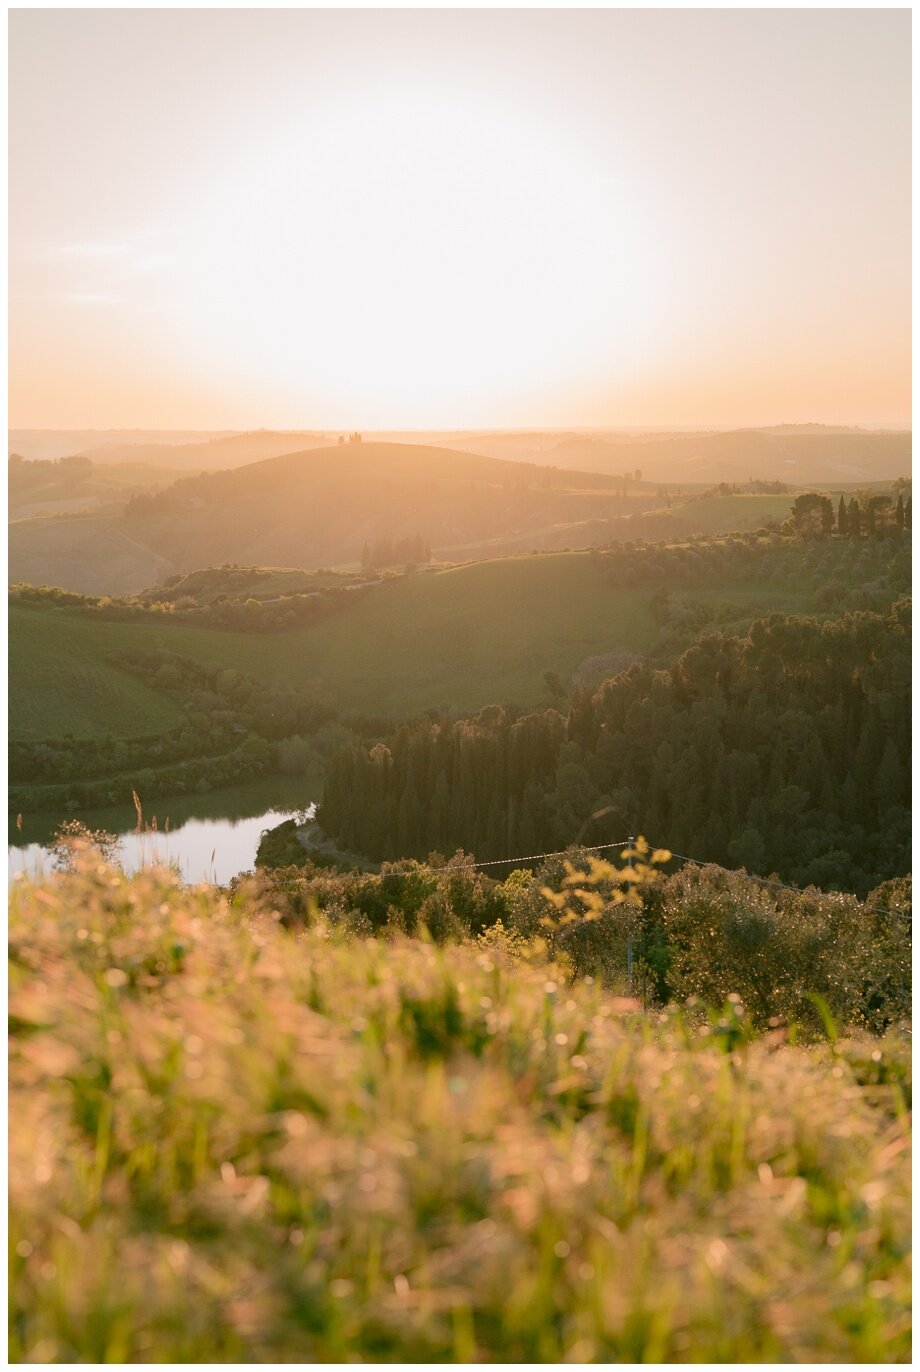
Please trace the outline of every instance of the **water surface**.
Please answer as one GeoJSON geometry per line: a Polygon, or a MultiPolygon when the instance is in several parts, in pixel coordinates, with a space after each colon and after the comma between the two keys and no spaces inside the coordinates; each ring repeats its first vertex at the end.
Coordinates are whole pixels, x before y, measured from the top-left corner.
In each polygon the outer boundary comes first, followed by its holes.
{"type": "Polygon", "coordinates": [[[55,870],[47,846],[62,818],[77,818],[95,830],[101,828],[118,835],[122,845],[119,862],[128,874],[156,864],[175,864],[186,881],[225,884],[238,873],[253,869],[261,832],[297,815],[311,816],[316,806],[308,799],[311,788],[291,779],[267,778],[248,785],[195,797],[184,796],[175,801],[156,801],[145,816],[144,831],[138,835],[136,813],[126,807],[81,811],[69,816],[37,814],[23,817],[21,831],[12,824],[9,831],[8,866],[10,882],[21,874],[36,878],[55,870]]]}

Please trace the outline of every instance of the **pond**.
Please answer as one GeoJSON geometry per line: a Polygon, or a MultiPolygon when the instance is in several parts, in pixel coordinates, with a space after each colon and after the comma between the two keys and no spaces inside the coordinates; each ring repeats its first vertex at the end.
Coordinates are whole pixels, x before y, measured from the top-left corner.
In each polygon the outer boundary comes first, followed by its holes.
{"type": "Polygon", "coordinates": [[[159,863],[177,864],[185,881],[225,884],[235,875],[252,869],[262,831],[296,815],[312,816],[316,805],[307,798],[316,787],[286,778],[264,778],[258,782],[205,795],[155,802],[145,816],[145,831],[138,835],[136,812],[126,807],[81,811],[65,816],[40,814],[24,817],[21,831],[11,822],[8,849],[8,870],[11,883],[20,873],[38,878],[55,870],[47,846],[62,818],[77,818],[95,830],[101,828],[118,835],[123,846],[118,860],[128,874],[159,863]]]}

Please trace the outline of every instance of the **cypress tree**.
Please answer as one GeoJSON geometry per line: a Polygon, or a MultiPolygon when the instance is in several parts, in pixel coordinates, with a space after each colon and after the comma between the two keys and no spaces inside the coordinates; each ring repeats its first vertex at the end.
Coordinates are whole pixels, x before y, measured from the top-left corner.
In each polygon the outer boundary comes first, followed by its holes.
{"type": "Polygon", "coordinates": [[[839,535],[846,536],[848,529],[847,513],[843,495],[841,495],[839,501],[837,513],[837,531],[839,535]]]}
{"type": "Polygon", "coordinates": [[[834,527],[834,518],[832,502],[829,498],[825,497],[822,501],[820,508],[821,530],[823,537],[832,534],[834,527]]]}
{"type": "Polygon", "coordinates": [[[848,532],[851,537],[855,538],[859,538],[861,533],[861,513],[859,505],[855,497],[850,499],[848,510],[848,532]]]}
{"type": "Polygon", "coordinates": [[[906,530],[910,531],[911,527],[911,497],[909,497],[905,507],[904,516],[904,526],[906,530]]]}
{"type": "Polygon", "coordinates": [[[899,531],[903,530],[905,522],[905,514],[903,498],[903,493],[899,492],[895,515],[895,523],[899,531]]]}

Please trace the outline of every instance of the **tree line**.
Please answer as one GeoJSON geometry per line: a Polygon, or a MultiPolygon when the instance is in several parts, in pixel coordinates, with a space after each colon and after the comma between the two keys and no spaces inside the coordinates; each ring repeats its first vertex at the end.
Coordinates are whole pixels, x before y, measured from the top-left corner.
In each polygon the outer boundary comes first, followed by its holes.
{"type": "Polygon", "coordinates": [[[565,890],[566,862],[589,875],[588,855],[579,847],[497,877],[476,869],[462,849],[448,859],[436,852],[424,864],[410,859],[384,863],[379,873],[344,869],[299,847],[291,820],[263,839],[257,861],[263,877],[263,900],[294,927],[319,919],[341,931],[364,937],[417,936],[423,931],[440,943],[475,938],[485,950],[512,958],[534,956],[536,943],[550,941],[553,959],[577,976],[591,976],[642,997],[647,1004],[683,1003],[689,998],[717,1010],[742,1000],[747,1021],[762,1029],[782,1019],[820,1034],[823,1027],[812,995],[819,994],[837,1023],[880,1031],[910,1017],[911,878],[892,879],[870,890],[865,900],[813,890],[802,893],[767,888],[734,871],[687,865],[644,887],[641,908],[610,903],[592,921],[576,920],[547,935],[548,890],[565,890]]]}
{"type": "Polygon", "coordinates": [[[199,627],[267,634],[287,631],[313,623],[350,604],[354,597],[368,593],[363,584],[353,583],[324,586],[320,589],[284,591],[269,599],[248,594],[234,595],[222,592],[212,598],[200,599],[193,591],[175,597],[166,591],[159,597],[157,587],[152,591],[124,597],[94,596],[41,585],[15,583],[9,588],[8,601],[32,608],[63,610],[90,618],[118,622],[135,622],[149,620],[191,624],[199,627]]]}
{"type": "Polygon", "coordinates": [[[362,546],[361,565],[363,569],[368,570],[405,565],[418,565],[430,563],[432,557],[430,542],[419,534],[400,538],[379,538],[362,546]]]}
{"type": "Polygon", "coordinates": [[[463,721],[432,718],[400,729],[386,743],[345,749],[331,760],[319,820],[341,847],[380,860],[465,848],[482,860],[563,848],[574,840],[597,843],[640,831],[684,854],[826,888],[862,891],[909,868],[910,742],[910,602],[902,599],[884,613],[860,611],[829,620],[774,614],[755,622],[745,636],[705,632],[667,668],[640,661],[594,690],[576,689],[566,715],[552,709],[523,713],[494,705],[463,721]]]}
{"type": "Polygon", "coordinates": [[[340,718],[333,704],[299,688],[254,679],[232,668],[205,665],[166,651],[124,650],[110,657],[111,665],[136,676],[178,702],[185,716],[182,725],[166,733],[138,738],[56,739],[10,743],[10,809],[16,811],[130,803],[133,789],[145,799],[207,791],[282,769],[294,739],[304,741],[340,718]]]}
{"type": "Polygon", "coordinates": [[[868,492],[862,502],[854,496],[847,502],[841,493],[835,512],[832,500],[828,496],[813,492],[800,495],[795,499],[791,516],[796,532],[805,535],[824,537],[835,535],[852,538],[871,537],[884,537],[893,530],[899,533],[911,530],[911,497],[905,504],[903,490],[899,490],[894,505],[890,495],[868,492]]]}

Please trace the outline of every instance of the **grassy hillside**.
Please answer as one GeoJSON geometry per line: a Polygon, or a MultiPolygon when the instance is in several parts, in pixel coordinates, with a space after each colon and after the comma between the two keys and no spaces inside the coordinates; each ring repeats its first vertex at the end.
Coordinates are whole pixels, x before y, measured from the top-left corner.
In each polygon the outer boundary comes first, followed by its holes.
{"type": "Polygon", "coordinates": [[[297,451],[177,481],[163,490],[134,496],[123,510],[19,519],[10,529],[11,580],[62,586],[83,593],[121,595],[137,592],[163,578],[233,561],[303,568],[358,566],[364,549],[382,541],[421,539],[442,559],[498,556],[537,549],[554,550],[642,538],[653,541],[745,530],[788,517],[795,494],[713,494],[686,500],[685,496],[700,484],[689,479],[678,493],[630,473],[607,475],[422,445],[367,443],[297,451]]]}
{"type": "MultiPolygon", "coordinates": [[[[162,649],[273,681],[315,687],[329,694],[340,708],[401,714],[443,705],[471,711],[497,700],[531,705],[547,697],[544,675],[549,669],[569,676],[589,656],[621,649],[642,650],[658,633],[644,595],[605,586],[588,553],[575,553],[494,561],[386,581],[329,618],[294,632],[268,636],[203,629],[178,624],[102,622],[64,611],[10,607],[10,728],[13,739],[57,736],[69,729],[78,737],[115,732],[109,703],[128,680],[112,673],[107,697],[86,693],[87,673],[107,676],[106,657],[125,648],[162,649]]],[[[133,711],[136,688],[133,682],[124,709],[133,711]]]]}
{"type": "Polygon", "coordinates": [[[89,873],[15,891],[11,919],[10,1358],[28,1362],[226,1362],[885,1363],[910,1361],[909,1130],[903,1092],[908,1056],[898,1040],[862,1037],[822,1047],[791,1047],[782,1031],[750,1035],[736,1005],[710,1021],[641,1015],[637,1004],[547,966],[514,962],[502,937],[439,947],[395,933],[379,942],[322,922],[308,931],[286,932],[257,897],[180,889],[169,872],[128,880],[95,864],[89,873]]]}
{"type": "Polygon", "coordinates": [[[106,654],[115,643],[124,641],[120,632],[107,636],[105,628],[126,631],[133,646],[141,646],[142,636],[135,626],[98,626],[55,612],[25,611],[14,606],[10,608],[8,645],[10,669],[9,725],[10,738],[24,740],[61,737],[69,733],[76,737],[131,737],[157,733],[176,726],[182,715],[168,698],[106,662],[106,654]]]}
{"type": "Polygon", "coordinates": [[[11,581],[61,586],[93,595],[119,595],[142,589],[173,572],[172,563],[161,554],[140,542],[127,531],[117,515],[76,514],[37,517],[15,521],[9,525],[9,576],[11,581]]]}
{"type": "MultiPolygon", "coordinates": [[[[656,511],[655,518],[667,518],[673,521],[676,537],[697,533],[716,535],[761,527],[769,521],[783,521],[789,516],[794,500],[794,494],[773,495],[740,493],[725,495],[713,495],[681,503],[676,502],[666,511],[656,511]]],[[[640,522],[636,536],[642,537],[640,522]]]]}
{"type": "Polygon", "coordinates": [[[174,602],[191,596],[200,605],[212,603],[220,597],[268,601],[294,593],[307,593],[362,584],[367,581],[367,573],[353,574],[330,571],[309,571],[297,568],[257,566],[259,567],[226,566],[207,568],[171,577],[137,596],[139,603],[174,602]]]}
{"type": "Polygon", "coordinates": [[[361,578],[281,567],[216,567],[180,576],[124,604],[90,603],[81,610],[66,606],[66,596],[23,589],[10,604],[10,727],[13,740],[59,737],[69,729],[79,738],[155,729],[162,713],[150,712],[151,728],[142,725],[148,712],[134,680],[109,670],[109,659],[126,649],[167,652],[281,687],[298,687],[323,708],[398,719],[435,707],[473,712],[492,702],[536,706],[551,699],[546,674],[595,683],[624,666],[623,654],[652,652],[668,663],[706,625],[743,633],[752,620],[772,612],[828,615],[843,608],[883,611],[910,588],[910,545],[895,538],[807,542],[773,535],[640,545],[616,543],[607,550],[536,554],[430,569],[360,587],[361,578]]]}
{"type": "Polygon", "coordinates": [[[655,492],[631,493],[614,477],[550,469],[419,445],[366,443],[291,453],[228,471],[187,479],[156,495],[131,501],[124,515],[112,520],[32,521],[17,524],[10,548],[11,580],[61,585],[71,590],[116,594],[140,590],[162,576],[230,561],[303,567],[357,564],[365,544],[383,538],[421,537],[434,549],[481,543],[499,537],[648,508],[656,503],[655,492]]]}
{"type": "MultiPolygon", "coordinates": [[[[533,705],[549,699],[544,674],[554,672],[567,682],[585,661],[623,651],[641,653],[657,640],[660,623],[652,615],[651,595],[659,581],[679,592],[684,584],[680,571],[663,571],[653,585],[627,588],[590,552],[568,552],[492,560],[386,580],[315,623],[287,632],[260,634],[207,628],[160,619],[124,624],[65,610],[34,609],[15,603],[10,606],[10,731],[14,740],[58,736],[68,729],[80,738],[120,732],[121,725],[111,702],[123,698],[126,716],[144,730],[136,683],[106,668],[107,657],[124,649],[157,649],[224,666],[270,682],[305,687],[333,702],[341,710],[397,717],[440,706],[471,712],[493,702],[533,705]],[[86,682],[97,677],[107,683],[106,692],[87,692],[86,682]]],[[[694,589],[693,600],[722,607],[723,622],[740,624],[771,610],[794,612],[808,608],[809,592],[797,586],[791,567],[784,585],[737,576],[723,589],[694,589]]],[[[296,570],[277,568],[247,584],[247,594],[264,595],[314,584],[296,570]]],[[[178,582],[168,595],[192,591],[207,599],[214,586],[228,586],[226,578],[252,575],[211,569],[178,582]]]]}

